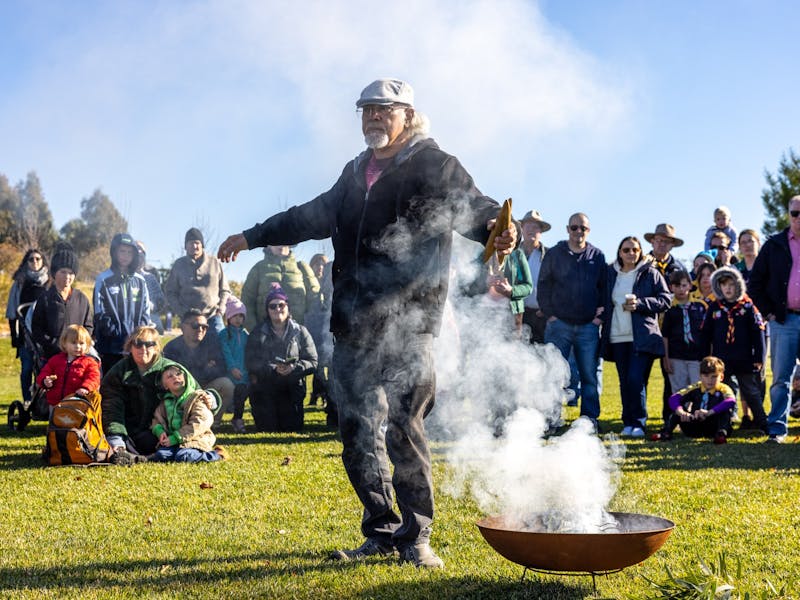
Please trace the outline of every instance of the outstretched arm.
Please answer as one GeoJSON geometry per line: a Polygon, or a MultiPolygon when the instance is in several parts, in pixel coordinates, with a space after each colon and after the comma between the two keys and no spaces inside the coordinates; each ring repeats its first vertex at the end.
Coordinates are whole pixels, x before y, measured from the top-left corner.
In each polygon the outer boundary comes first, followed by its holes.
{"type": "Polygon", "coordinates": [[[242,233],[238,233],[230,236],[220,245],[217,256],[224,263],[235,261],[241,251],[250,249],[249,248],[247,241],[242,233]]]}

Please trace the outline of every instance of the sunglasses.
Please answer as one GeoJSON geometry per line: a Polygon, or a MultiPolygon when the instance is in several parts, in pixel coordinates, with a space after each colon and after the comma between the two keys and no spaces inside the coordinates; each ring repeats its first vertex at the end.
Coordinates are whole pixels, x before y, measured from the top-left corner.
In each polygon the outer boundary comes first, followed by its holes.
{"type": "Polygon", "coordinates": [[[158,345],[158,342],[154,341],[150,341],[139,339],[133,341],[133,346],[140,349],[143,348],[152,348],[158,345]]]}
{"type": "Polygon", "coordinates": [[[193,330],[208,330],[209,326],[206,324],[197,323],[193,323],[190,325],[193,330]]]}
{"type": "Polygon", "coordinates": [[[621,248],[620,251],[625,254],[634,253],[639,253],[640,249],[639,248],[625,247],[626,248],[621,248]]]}
{"type": "Polygon", "coordinates": [[[286,307],[288,305],[285,303],[281,302],[279,303],[272,303],[268,305],[268,308],[272,310],[280,310],[286,307]]]}
{"type": "Polygon", "coordinates": [[[589,227],[588,226],[578,225],[570,225],[569,227],[570,231],[574,232],[579,230],[583,232],[585,232],[589,231],[589,227]]]}
{"type": "Polygon", "coordinates": [[[790,210],[789,213],[791,217],[796,218],[799,216],[800,216],[800,210],[790,210]]]}

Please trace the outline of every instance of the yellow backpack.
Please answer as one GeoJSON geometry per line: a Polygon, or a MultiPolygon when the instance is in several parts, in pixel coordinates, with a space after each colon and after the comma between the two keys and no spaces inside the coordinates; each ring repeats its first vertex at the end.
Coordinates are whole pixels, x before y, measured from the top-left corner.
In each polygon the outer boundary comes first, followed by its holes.
{"type": "Polygon", "coordinates": [[[102,429],[100,402],[101,398],[99,392],[93,391],[85,397],[74,396],[66,398],[53,408],[48,425],[46,456],[49,465],[82,465],[103,462],[108,458],[110,448],[102,429]]]}

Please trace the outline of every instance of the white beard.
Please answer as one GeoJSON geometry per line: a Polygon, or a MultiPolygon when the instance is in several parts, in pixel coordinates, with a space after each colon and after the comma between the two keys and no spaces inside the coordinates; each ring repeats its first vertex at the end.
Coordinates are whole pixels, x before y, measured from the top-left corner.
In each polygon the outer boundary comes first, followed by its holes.
{"type": "Polygon", "coordinates": [[[385,132],[379,131],[371,131],[366,133],[364,137],[366,145],[372,149],[380,149],[388,146],[389,142],[388,136],[385,132]]]}

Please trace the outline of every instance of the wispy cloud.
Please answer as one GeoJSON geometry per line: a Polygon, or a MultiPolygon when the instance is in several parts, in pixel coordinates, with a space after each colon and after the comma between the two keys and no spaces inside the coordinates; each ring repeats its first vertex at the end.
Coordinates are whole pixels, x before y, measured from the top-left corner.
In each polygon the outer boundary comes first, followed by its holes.
{"type": "Polygon", "coordinates": [[[143,230],[155,213],[171,206],[217,219],[220,235],[241,229],[279,209],[281,204],[300,202],[327,188],[345,161],[362,147],[353,103],[363,85],[380,76],[406,77],[416,88],[418,108],[431,116],[433,136],[470,166],[478,164],[481,176],[494,182],[519,181],[549,135],[577,131],[585,141],[614,145],[625,127],[631,102],[630,85],[544,19],[536,3],[514,0],[445,3],[412,0],[403,3],[369,4],[350,2],[266,2],[122,3],[89,5],[95,15],[66,11],[43,19],[40,44],[31,69],[14,89],[4,90],[0,128],[4,138],[18,140],[13,152],[0,150],[0,162],[13,180],[34,168],[40,173],[59,225],[78,213],[77,202],[100,184],[125,211],[134,229],[143,230]],[[257,200],[228,215],[231,200],[257,200]]]}

